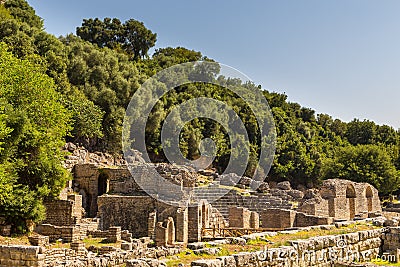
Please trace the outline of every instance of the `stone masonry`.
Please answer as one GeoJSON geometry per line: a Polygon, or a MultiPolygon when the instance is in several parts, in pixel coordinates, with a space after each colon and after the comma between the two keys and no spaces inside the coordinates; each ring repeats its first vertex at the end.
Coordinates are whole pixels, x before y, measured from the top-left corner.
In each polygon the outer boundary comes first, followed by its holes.
{"type": "Polygon", "coordinates": [[[311,198],[307,198],[307,194],[297,210],[311,215],[331,217],[338,219],[350,220],[355,218],[357,215],[378,212],[382,211],[377,189],[371,185],[366,183],[356,183],[351,181],[338,179],[331,179],[323,182],[322,186],[318,193],[311,198]]]}

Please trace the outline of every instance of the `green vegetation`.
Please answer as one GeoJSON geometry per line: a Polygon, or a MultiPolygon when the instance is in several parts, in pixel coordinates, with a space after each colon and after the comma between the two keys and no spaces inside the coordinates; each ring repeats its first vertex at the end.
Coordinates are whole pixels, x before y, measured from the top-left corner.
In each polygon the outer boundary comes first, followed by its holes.
{"type": "MultiPolygon", "coordinates": [[[[68,174],[61,167],[62,154],[61,147],[65,141],[80,143],[93,150],[121,153],[121,132],[125,110],[131,98],[143,82],[157,72],[175,64],[199,60],[212,61],[199,52],[181,47],[157,49],[152,56],[148,56],[149,49],[155,45],[157,35],[133,18],[122,23],[118,18],[85,19],[77,31],[77,35],[72,34],[58,38],[43,31],[43,21],[24,0],[8,0],[5,5],[0,5],[0,208],[0,215],[13,225],[15,231],[23,231],[26,218],[39,222],[44,215],[42,202],[44,198],[56,198],[68,178],[68,174]]],[[[370,183],[377,187],[381,194],[389,194],[399,189],[400,152],[399,132],[391,127],[377,125],[373,122],[354,120],[348,124],[325,114],[315,114],[314,110],[287,101],[287,95],[262,90],[261,86],[218,76],[218,68],[214,68],[209,80],[218,79],[222,86],[200,83],[188,84],[175,88],[160,100],[150,114],[146,128],[146,144],[152,161],[166,161],[160,139],[162,125],[167,115],[178,105],[188,100],[199,97],[214,98],[230,106],[238,115],[245,125],[250,140],[250,157],[245,174],[252,176],[259,158],[261,139],[259,126],[248,105],[235,94],[223,86],[230,85],[241,90],[245,88],[261,91],[268,101],[274,117],[277,134],[277,148],[272,168],[267,177],[268,181],[288,180],[295,186],[299,184],[314,186],[329,178],[343,178],[370,183]]],[[[212,138],[217,145],[217,154],[212,166],[220,172],[224,170],[231,157],[241,157],[240,153],[233,154],[227,133],[220,124],[208,119],[198,118],[185,124],[181,133],[180,146],[183,155],[191,160],[199,157],[199,141],[205,138],[212,138]]],[[[188,75],[197,75],[201,69],[195,69],[188,75]]]]}

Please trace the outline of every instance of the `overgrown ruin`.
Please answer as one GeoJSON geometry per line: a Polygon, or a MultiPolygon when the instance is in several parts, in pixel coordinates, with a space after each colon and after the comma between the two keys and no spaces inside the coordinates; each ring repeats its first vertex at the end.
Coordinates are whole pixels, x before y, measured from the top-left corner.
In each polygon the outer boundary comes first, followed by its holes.
{"type": "MultiPolygon", "coordinates": [[[[320,189],[293,190],[289,182],[274,184],[259,184],[259,190],[254,191],[248,186],[254,182],[249,178],[241,178],[238,187],[227,186],[229,179],[206,173],[209,181],[208,185],[196,186],[196,182],[202,173],[188,167],[165,164],[151,165],[138,160],[131,171],[124,164],[114,165],[94,163],[88,155],[86,159],[74,161],[71,168],[73,179],[57,200],[46,202],[47,218],[42,224],[36,226],[34,231],[38,234],[30,239],[32,245],[45,246],[50,242],[60,241],[71,243],[70,250],[63,250],[64,257],[56,257],[57,253],[33,248],[26,248],[26,253],[33,261],[29,261],[20,255],[18,259],[6,260],[0,258],[1,266],[119,266],[124,263],[128,266],[163,266],[162,262],[155,259],[165,256],[177,254],[189,244],[217,238],[222,239],[245,234],[254,234],[319,226],[326,227],[342,221],[360,220],[381,216],[382,210],[377,190],[369,184],[334,179],[324,181],[320,189]],[[187,196],[187,202],[168,204],[150,196],[140,187],[136,181],[154,174],[154,169],[166,179],[188,184],[194,189],[187,196]],[[120,243],[120,249],[112,248],[96,254],[90,254],[83,245],[82,240],[89,237],[103,238],[109,242],[120,243]],[[144,265],[131,260],[141,258],[154,259],[155,265],[144,265]],[[108,258],[106,265],[97,265],[104,260],[102,255],[113,252],[108,258]],[[70,253],[70,258],[66,260],[66,253],[70,253]],[[82,265],[75,265],[78,261],[82,265]]],[[[256,266],[248,265],[252,256],[242,256],[246,259],[234,256],[229,263],[228,258],[222,260],[216,265],[212,261],[203,263],[198,262],[191,266],[256,266]]],[[[355,242],[363,242],[369,238],[378,238],[370,253],[378,254],[382,243],[389,244],[389,239],[381,239],[377,231],[372,236],[360,237],[355,242]]],[[[1,246],[2,255],[16,255],[12,248],[1,246]]],[[[384,248],[393,250],[393,241],[384,248]]],[[[304,266],[300,264],[283,266],[304,266]]],[[[394,234],[398,230],[389,230],[394,234]]]]}

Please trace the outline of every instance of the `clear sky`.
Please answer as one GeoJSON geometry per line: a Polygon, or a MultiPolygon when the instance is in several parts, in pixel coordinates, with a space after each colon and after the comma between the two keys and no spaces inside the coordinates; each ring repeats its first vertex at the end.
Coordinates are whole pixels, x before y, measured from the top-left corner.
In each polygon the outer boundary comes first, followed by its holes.
{"type": "Polygon", "coordinates": [[[251,0],[247,1],[239,0],[116,0],[110,1],[96,0],[79,0],[59,1],[27,0],[35,9],[38,15],[44,18],[46,30],[58,36],[75,32],[76,27],[80,26],[83,18],[100,17],[117,17],[123,21],[132,18],[143,21],[148,28],[157,33],[157,42],[156,47],[181,46],[199,51],[211,58],[242,71],[256,83],[271,91],[284,92],[289,96],[289,100],[314,109],[319,113],[326,113],[348,122],[354,118],[373,120],[380,124],[387,124],[400,129],[400,1],[396,0],[300,0],[251,0]]]}

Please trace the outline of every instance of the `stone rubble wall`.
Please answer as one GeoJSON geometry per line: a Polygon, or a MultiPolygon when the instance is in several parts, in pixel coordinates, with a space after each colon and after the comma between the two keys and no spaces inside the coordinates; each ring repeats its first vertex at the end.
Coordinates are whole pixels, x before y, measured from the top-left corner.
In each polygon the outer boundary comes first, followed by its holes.
{"type": "Polygon", "coordinates": [[[370,230],[340,235],[315,237],[309,239],[292,241],[290,246],[284,246],[256,252],[244,252],[229,256],[225,256],[212,260],[198,260],[191,263],[191,267],[245,267],[268,266],[295,267],[303,267],[307,266],[326,267],[331,266],[337,262],[352,262],[373,259],[379,255],[382,242],[381,236],[382,230],[379,229],[375,230],[370,230]]]}
{"type": "Polygon", "coordinates": [[[82,206],[82,196],[76,195],[70,195],[67,200],[57,200],[45,201],[44,203],[46,210],[46,219],[44,223],[60,226],[66,226],[73,225],[80,222],[82,218],[83,211],[82,206]]]}
{"type": "Polygon", "coordinates": [[[203,199],[207,200],[213,207],[219,210],[227,221],[229,217],[229,207],[243,207],[256,212],[260,213],[268,207],[273,208],[289,209],[293,208],[293,204],[279,197],[268,194],[240,195],[236,190],[230,190],[216,186],[211,185],[206,188],[199,187],[194,189],[194,199],[198,201],[198,200],[203,199]]]}
{"type": "Polygon", "coordinates": [[[318,225],[328,225],[333,223],[333,218],[331,217],[317,216],[311,215],[293,210],[272,208],[273,209],[267,209],[261,212],[260,216],[261,218],[263,228],[279,230],[296,227],[304,227],[318,225]]]}
{"type": "Polygon", "coordinates": [[[86,232],[80,230],[79,226],[57,226],[49,224],[40,224],[42,225],[38,225],[35,229],[35,232],[41,235],[48,236],[50,242],[54,242],[60,239],[64,242],[70,243],[71,242],[78,241],[84,239],[86,236],[86,232]]]}
{"type": "Polygon", "coordinates": [[[41,248],[38,246],[20,246],[16,245],[12,246],[8,246],[0,245],[0,266],[3,267],[29,266],[32,267],[42,267],[44,262],[45,256],[44,254],[41,254],[41,248]]]}
{"type": "Polygon", "coordinates": [[[128,230],[132,233],[134,237],[148,236],[148,215],[156,209],[156,201],[149,196],[127,196],[105,195],[98,197],[98,205],[99,209],[98,216],[100,219],[100,229],[105,230],[112,226],[119,225],[123,230],[128,230]]]}
{"type": "Polygon", "coordinates": [[[64,162],[64,167],[71,171],[75,165],[80,164],[94,164],[100,167],[113,166],[123,166],[127,163],[120,157],[115,157],[110,154],[101,152],[96,152],[92,153],[88,151],[85,147],[81,147],[76,145],[72,143],[66,143],[63,150],[70,153],[66,156],[64,162]]]}
{"type": "Polygon", "coordinates": [[[383,233],[383,245],[382,247],[383,251],[394,251],[400,248],[400,227],[392,227],[387,229],[389,230],[383,233]]]}

